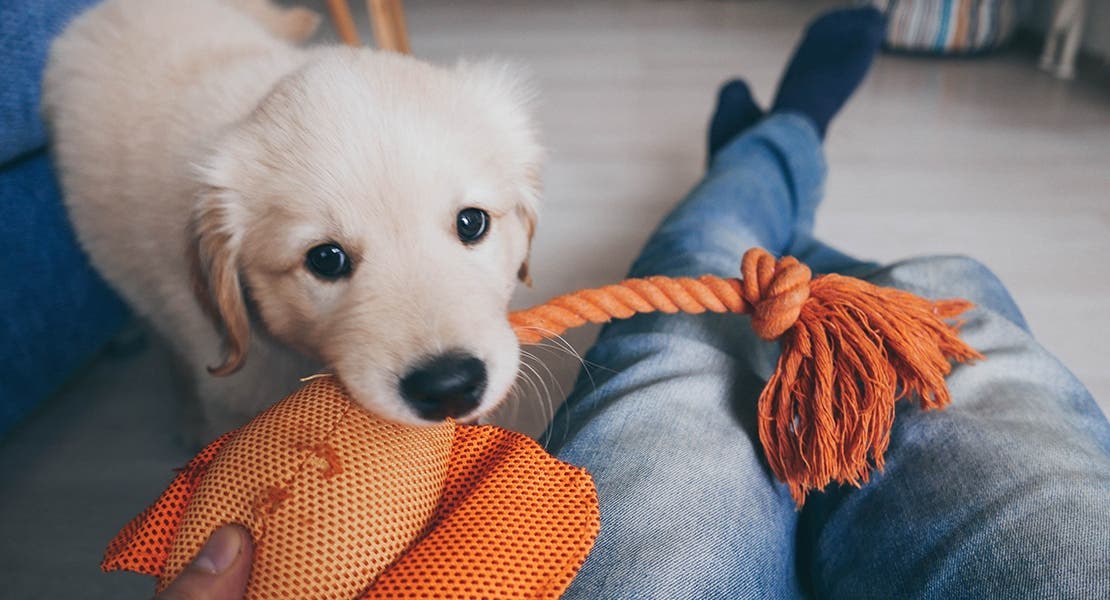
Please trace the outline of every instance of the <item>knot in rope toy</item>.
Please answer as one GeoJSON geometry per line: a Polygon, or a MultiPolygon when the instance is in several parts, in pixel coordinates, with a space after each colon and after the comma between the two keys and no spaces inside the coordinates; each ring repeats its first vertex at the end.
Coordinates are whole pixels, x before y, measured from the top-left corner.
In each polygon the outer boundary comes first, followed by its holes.
{"type": "Polygon", "coordinates": [[[743,298],[753,307],[751,321],[755,333],[764,340],[775,340],[797,322],[803,305],[810,295],[810,282],[812,274],[809,268],[792,257],[784,257],[776,262],[773,256],[761,248],[745,253],[741,264],[743,298]]]}
{"type": "Polygon", "coordinates": [[[950,361],[964,362],[984,357],[958,338],[959,323],[948,323],[973,306],[965,300],[927,300],[897,289],[879,287],[859,279],[832,274],[811,278],[811,270],[792,257],[777,259],[761,248],[747,250],[741,262],[742,279],[705,276],[694,278],[649,277],[561,296],[539,306],[510,314],[510,321],[522,343],[533,343],[563,334],[568,328],[656,311],[699,313],[705,312],[750,314],[753,329],[763,340],[781,340],[782,350],[778,363],[759,399],[759,431],[764,452],[775,475],[789,486],[793,498],[800,507],[809,491],[822,489],[832,482],[860,485],[868,481],[871,468],[882,469],[897,400],[913,395],[925,409],[942,408],[951,402],[944,378],[951,370],[950,361]]]}

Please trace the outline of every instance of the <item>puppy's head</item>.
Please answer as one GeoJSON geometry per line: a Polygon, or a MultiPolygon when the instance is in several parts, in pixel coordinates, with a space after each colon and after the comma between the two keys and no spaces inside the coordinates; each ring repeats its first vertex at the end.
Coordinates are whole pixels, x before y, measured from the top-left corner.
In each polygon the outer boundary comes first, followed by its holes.
{"type": "Polygon", "coordinates": [[[526,278],[528,250],[536,213],[541,155],[525,105],[528,93],[510,72],[498,66],[461,64],[453,69],[436,68],[404,56],[340,49],[322,51],[308,66],[280,82],[249,117],[226,134],[199,173],[204,187],[195,209],[192,236],[199,295],[225,333],[227,355],[214,374],[232,374],[246,359],[252,328],[327,364],[339,375],[356,400],[376,414],[399,422],[425,423],[449,417],[471,419],[493,408],[515,380],[520,349],[506,318],[509,298],[518,278],[526,278]]]}

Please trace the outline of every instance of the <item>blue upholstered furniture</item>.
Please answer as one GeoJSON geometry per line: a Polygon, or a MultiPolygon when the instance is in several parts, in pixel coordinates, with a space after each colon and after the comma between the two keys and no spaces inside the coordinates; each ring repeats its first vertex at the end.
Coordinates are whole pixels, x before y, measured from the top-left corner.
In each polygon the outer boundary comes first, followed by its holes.
{"type": "Polygon", "coordinates": [[[76,241],[65,213],[58,184],[51,164],[45,126],[38,114],[42,72],[50,42],[73,16],[98,0],[5,0],[0,3],[0,209],[0,437],[4,436],[18,421],[65,383],[74,371],[91,359],[127,318],[127,308],[90,267],[76,241]]]}

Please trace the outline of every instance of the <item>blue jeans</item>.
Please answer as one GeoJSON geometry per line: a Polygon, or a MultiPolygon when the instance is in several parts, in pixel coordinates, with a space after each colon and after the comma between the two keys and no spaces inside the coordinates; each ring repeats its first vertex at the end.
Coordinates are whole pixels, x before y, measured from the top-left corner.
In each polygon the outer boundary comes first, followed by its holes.
{"type": "Polygon", "coordinates": [[[586,357],[590,365],[549,431],[553,453],[593,473],[601,505],[602,533],[567,598],[1061,598],[1110,598],[1110,426],[1084,387],[1032,337],[1018,308],[998,279],[979,263],[963,257],[929,257],[882,267],[858,261],[815,240],[811,233],[825,172],[820,142],[807,119],[789,114],[772,116],[719,151],[703,181],[661,224],[632,268],[632,276],[738,275],[740,255],[752,245],[799,257],[816,271],[847,273],[932,298],[964,297],[979,305],[967,314],[962,336],[988,359],[972,366],[958,366],[948,380],[954,403],[944,411],[922,411],[910,402],[900,402],[884,471],[862,488],[834,488],[810,495],[804,510],[797,511],[785,487],[774,479],[764,461],[756,430],[756,400],[777,356],[777,345],[756,339],[742,316],[730,315],[644,315],[608,325],[586,357]]]}

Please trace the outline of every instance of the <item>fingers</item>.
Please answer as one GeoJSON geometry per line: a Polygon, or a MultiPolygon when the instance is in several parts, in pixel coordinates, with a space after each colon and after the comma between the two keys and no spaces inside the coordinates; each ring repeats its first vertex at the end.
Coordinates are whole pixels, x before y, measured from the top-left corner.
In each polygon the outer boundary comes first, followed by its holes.
{"type": "Polygon", "coordinates": [[[249,533],[239,525],[226,525],[216,530],[210,537],[195,559],[155,600],[242,600],[250,573],[253,548],[249,533]]]}

